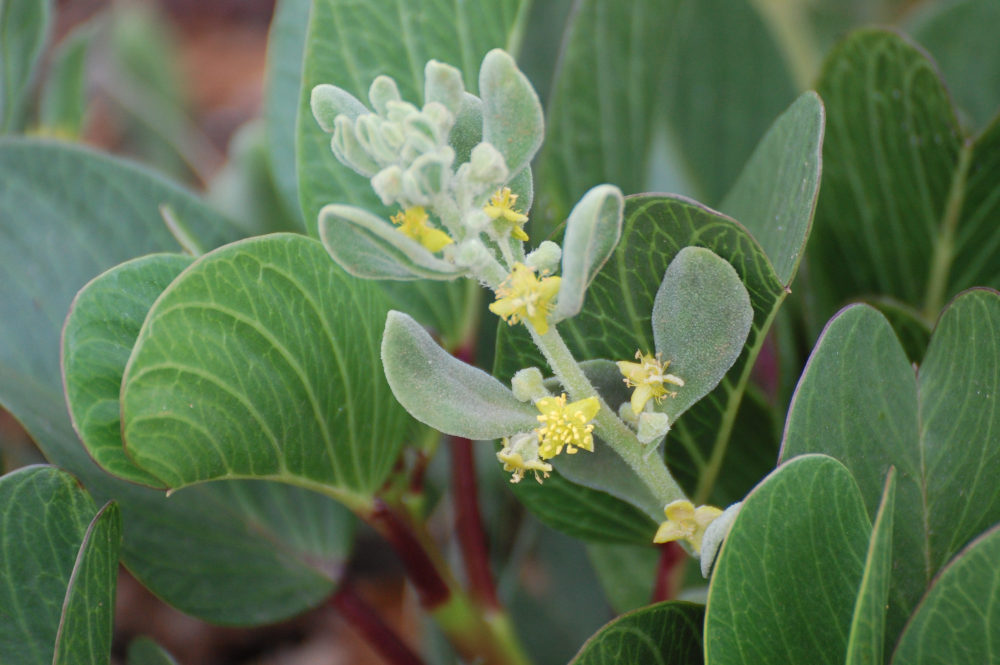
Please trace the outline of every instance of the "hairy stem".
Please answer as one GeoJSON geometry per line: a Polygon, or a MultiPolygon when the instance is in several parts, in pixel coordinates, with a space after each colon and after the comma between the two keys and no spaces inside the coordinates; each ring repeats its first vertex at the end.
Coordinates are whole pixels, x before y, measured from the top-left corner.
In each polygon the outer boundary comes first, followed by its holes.
{"type": "Polygon", "coordinates": [[[330,600],[331,604],[350,625],[361,634],[367,644],[387,661],[393,665],[425,665],[419,656],[406,645],[395,631],[384,623],[381,618],[357,593],[348,581],[342,580],[338,590],[330,600]]]}

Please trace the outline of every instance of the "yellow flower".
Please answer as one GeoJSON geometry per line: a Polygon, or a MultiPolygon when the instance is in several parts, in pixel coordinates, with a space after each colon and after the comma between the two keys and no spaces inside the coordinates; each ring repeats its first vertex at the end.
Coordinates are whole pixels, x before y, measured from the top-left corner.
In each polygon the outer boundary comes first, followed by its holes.
{"type": "Polygon", "coordinates": [[[665,513],[667,520],[660,525],[653,539],[653,543],[663,543],[682,539],[687,541],[696,552],[700,552],[703,536],[708,525],[724,512],[716,507],[704,505],[695,509],[692,503],[686,500],[677,500],[672,502],[665,507],[665,513]]]}
{"type": "Polygon", "coordinates": [[[541,484],[543,479],[549,477],[552,466],[542,461],[538,455],[539,443],[537,434],[533,432],[525,434],[518,434],[510,438],[503,437],[503,449],[497,453],[498,460],[503,463],[503,471],[512,472],[511,483],[517,483],[521,481],[526,471],[532,471],[537,481],[541,484]]]}
{"type": "Polygon", "coordinates": [[[542,414],[536,417],[543,426],[534,430],[539,439],[539,454],[542,459],[549,459],[559,454],[565,445],[568,454],[575,454],[578,448],[593,452],[593,432],[594,426],[590,421],[598,414],[600,406],[599,400],[593,396],[566,405],[566,394],[559,397],[546,397],[538,400],[535,405],[542,414]]]}
{"type": "Polygon", "coordinates": [[[523,231],[523,225],[528,221],[528,217],[522,213],[514,209],[518,195],[513,193],[509,187],[503,187],[494,193],[489,203],[484,207],[484,211],[491,219],[498,220],[502,219],[511,224],[510,232],[513,237],[522,241],[528,241],[530,237],[523,231]]]}
{"type": "Polygon", "coordinates": [[[497,290],[497,300],[489,306],[490,310],[512,325],[524,319],[531,323],[538,333],[544,335],[548,329],[548,315],[554,306],[552,301],[558,293],[561,281],[560,277],[545,277],[538,279],[534,273],[534,269],[516,262],[512,271],[497,290]]]}
{"type": "Polygon", "coordinates": [[[667,390],[665,383],[680,387],[684,387],[684,381],[675,375],[664,373],[671,362],[661,362],[659,355],[643,354],[637,350],[635,357],[639,362],[618,361],[617,364],[627,386],[635,388],[631,400],[631,406],[634,413],[639,414],[651,398],[658,402],[662,400],[664,396],[676,397],[677,392],[667,390]]]}
{"type": "Polygon", "coordinates": [[[453,241],[446,233],[428,225],[428,215],[422,206],[414,206],[392,217],[390,221],[399,226],[398,231],[418,242],[431,252],[438,252],[453,241]]]}

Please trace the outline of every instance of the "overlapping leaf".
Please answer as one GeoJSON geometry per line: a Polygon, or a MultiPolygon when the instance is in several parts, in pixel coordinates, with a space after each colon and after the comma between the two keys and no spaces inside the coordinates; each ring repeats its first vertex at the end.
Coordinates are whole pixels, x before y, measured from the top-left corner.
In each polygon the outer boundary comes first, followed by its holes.
{"type": "Polygon", "coordinates": [[[185,490],[166,499],[161,492],[146,490],[103,473],[93,463],[74,434],[65,410],[58,360],[60,327],[74,295],[89,279],[123,261],[151,252],[178,249],[157,208],[165,203],[184,218],[201,247],[210,248],[235,235],[227,223],[180,188],[133,164],[97,155],[90,151],[36,141],[4,140],[0,148],[0,401],[24,424],[50,460],[76,473],[100,501],[114,499],[121,507],[126,536],[123,545],[123,560],[133,573],[160,596],[185,611],[221,623],[265,623],[287,617],[321,601],[333,587],[350,540],[350,522],[335,501],[290,486],[259,482],[225,483],[185,490]]]}
{"type": "Polygon", "coordinates": [[[826,61],[818,89],[828,109],[828,132],[824,155],[824,184],[817,215],[814,241],[810,245],[812,286],[818,295],[815,324],[826,319],[841,302],[860,296],[888,296],[922,311],[926,320],[932,321],[946,301],[960,290],[977,285],[1000,286],[999,237],[993,232],[1000,207],[996,184],[1000,179],[1000,162],[996,148],[1000,135],[996,125],[975,141],[962,133],[949,97],[935,67],[924,53],[898,34],[879,30],[864,30],[853,34],[834,50],[826,61]]]}
{"type": "Polygon", "coordinates": [[[865,305],[848,308],[829,324],[814,351],[791,404],[781,458],[808,452],[822,452],[840,459],[855,475],[870,513],[874,511],[888,467],[895,466],[898,473],[893,549],[893,579],[886,637],[890,646],[937,571],[971,539],[1000,520],[1000,492],[986,470],[1000,466],[1000,453],[995,444],[1000,427],[1000,294],[980,288],[961,295],[942,313],[917,377],[886,319],[865,305]]]}
{"type": "Polygon", "coordinates": [[[277,234],[231,244],[202,257],[168,287],[150,310],[125,371],[122,388],[122,423],[126,449],[136,463],[173,488],[224,478],[254,478],[280,480],[362,497],[380,486],[396,458],[407,424],[404,412],[391,397],[379,363],[378,343],[387,306],[374,285],[351,278],[333,263],[319,242],[297,235],[277,234]]]}
{"type": "Polygon", "coordinates": [[[855,601],[865,568],[865,554],[872,529],[859,488],[848,470],[833,458],[809,454],[782,465],[746,498],[716,562],[709,593],[705,625],[705,654],[708,665],[810,663],[840,665],[845,660],[855,601]]]}
{"type": "Polygon", "coordinates": [[[703,606],[685,602],[672,601],[653,605],[622,615],[604,627],[585,643],[570,665],[614,665],[620,663],[658,663],[662,665],[692,665],[702,662],[702,624],[705,610],[703,606]]]}
{"type": "Polygon", "coordinates": [[[43,662],[106,665],[110,659],[112,623],[121,531],[121,521],[116,507],[109,504],[99,511],[91,498],[69,474],[52,467],[36,466],[23,468],[0,479],[0,531],[4,535],[0,555],[0,567],[4,572],[0,586],[0,660],[11,665],[32,665],[43,662]]]}

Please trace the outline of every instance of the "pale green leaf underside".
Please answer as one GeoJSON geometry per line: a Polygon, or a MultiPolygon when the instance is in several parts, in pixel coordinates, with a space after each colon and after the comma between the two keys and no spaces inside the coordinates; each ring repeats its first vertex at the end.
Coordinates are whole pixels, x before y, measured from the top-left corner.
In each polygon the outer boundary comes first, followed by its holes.
{"type": "Polygon", "coordinates": [[[810,454],[785,463],[764,480],[745,500],[719,555],[710,587],[705,625],[705,652],[707,665],[759,665],[797,663],[840,665],[844,662],[855,601],[865,565],[865,553],[872,529],[858,487],[847,468],[832,458],[810,454]]]}
{"type": "Polygon", "coordinates": [[[616,665],[622,663],[656,663],[660,665],[688,665],[701,662],[704,607],[693,603],[677,601],[670,601],[639,609],[620,616],[602,628],[585,643],[569,665],[616,665]]]}
{"type": "Polygon", "coordinates": [[[160,486],[160,482],[151,474],[136,466],[126,455],[121,435],[120,398],[122,375],[143,322],[154,301],[176,276],[194,260],[190,257],[173,254],[156,254],[126,262],[97,277],[83,288],[74,300],[63,333],[63,373],[68,405],[75,429],[95,462],[105,470],[121,478],[149,486],[160,486]]]}
{"type": "Polygon", "coordinates": [[[387,309],[381,296],[371,284],[348,277],[331,261],[319,242],[295,235],[277,234],[234,243],[202,257],[166,290],[150,311],[124,374],[122,394],[123,429],[126,448],[136,463],[174,488],[221,478],[263,478],[363,494],[376,490],[390,469],[402,442],[405,419],[390,395],[381,373],[377,346],[380,325],[387,309]]]}

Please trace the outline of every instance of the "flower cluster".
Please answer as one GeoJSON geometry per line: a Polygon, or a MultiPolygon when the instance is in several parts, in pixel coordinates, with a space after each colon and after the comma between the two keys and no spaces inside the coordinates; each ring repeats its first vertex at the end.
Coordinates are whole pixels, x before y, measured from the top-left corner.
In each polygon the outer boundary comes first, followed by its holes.
{"type": "Polygon", "coordinates": [[[631,398],[631,407],[634,414],[640,414],[648,401],[652,399],[657,402],[661,401],[665,396],[676,397],[677,392],[668,390],[665,384],[669,384],[679,387],[684,387],[684,381],[675,375],[666,373],[671,361],[662,362],[659,352],[655,356],[651,353],[645,354],[637,350],[635,358],[640,362],[618,361],[617,364],[627,386],[635,388],[631,398]]]}
{"type": "Polygon", "coordinates": [[[488,306],[490,310],[512,325],[523,319],[529,322],[539,334],[544,335],[548,330],[549,322],[548,318],[554,306],[553,301],[559,291],[562,278],[554,276],[545,276],[540,279],[536,276],[533,268],[517,262],[507,278],[496,291],[496,301],[488,306]]]}
{"type": "Polygon", "coordinates": [[[704,505],[697,508],[688,500],[677,500],[667,505],[664,512],[667,519],[659,527],[654,537],[653,543],[664,543],[682,539],[688,542],[696,553],[700,551],[705,531],[712,522],[721,515],[723,511],[716,507],[704,505]]]}

